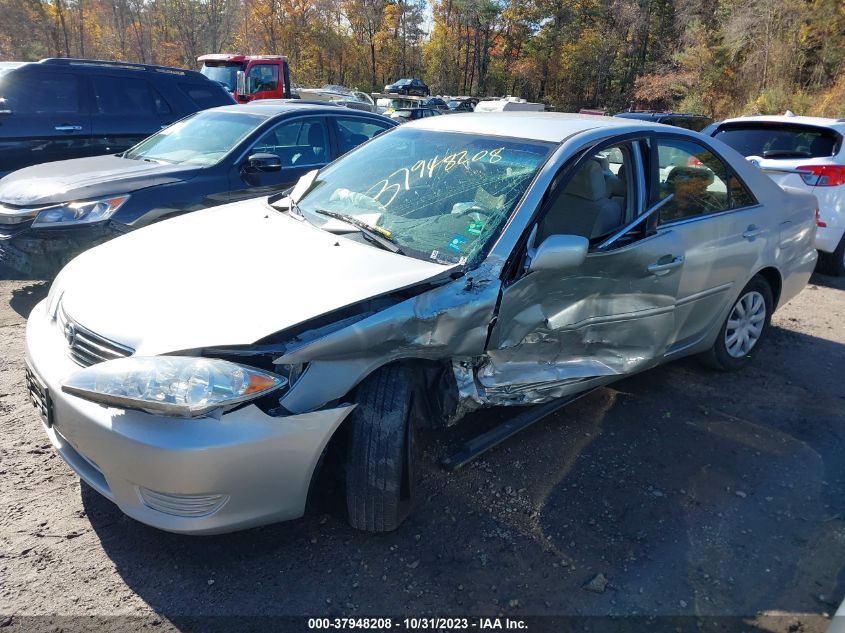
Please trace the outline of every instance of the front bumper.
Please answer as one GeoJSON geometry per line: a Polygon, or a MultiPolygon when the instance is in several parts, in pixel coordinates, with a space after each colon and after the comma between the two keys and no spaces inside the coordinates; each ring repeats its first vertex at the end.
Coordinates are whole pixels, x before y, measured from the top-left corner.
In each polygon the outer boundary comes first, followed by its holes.
{"type": "Polygon", "coordinates": [[[33,309],[27,325],[26,344],[27,364],[50,395],[53,426],[44,425],[49,439],[62,458],[88,484],[118,505],[125,514],[146,524],[172,532],[196,534],[221,533],[302,516],[312,477],[323,448],[355,405],[285,417],[271,417],[252,404],[223,415],[220,420],[209,418],[184,420],[101,406],[61,392],[61,380],[80,368],[68,356],[65,341],[42,302],[33,309]]]}
{"type": "Polygon", "coordinates": [[[26,228],[14,230],[7,226],[0,226],[0,262],[24,274],[36,276],[53,276],[71,259],[85,250],[123,234],[123,231],[117,230],[113,222],[105,221],[99,223],[61,229],[38,229],[26,228]]]}
{"type": "Polygon", "coordinates": [[[835,251],[843,237],[843,233],[845,233],[845,228],[829,224],[825,227],[817,227],[815,244],[817,249],[822,252],[831,253],[835,251]]]}

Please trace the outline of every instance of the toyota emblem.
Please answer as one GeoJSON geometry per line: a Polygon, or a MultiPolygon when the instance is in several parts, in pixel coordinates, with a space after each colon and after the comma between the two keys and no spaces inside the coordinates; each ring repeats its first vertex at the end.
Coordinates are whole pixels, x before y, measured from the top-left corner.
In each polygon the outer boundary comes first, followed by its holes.
{"type": "Polygon", "coordinates": [[[76,334],[76,330],[75,326],[71,323],[66,323],[64,330],[64,335],[66,340],[69,347],[73,347],[75,340],[76,334]]]}

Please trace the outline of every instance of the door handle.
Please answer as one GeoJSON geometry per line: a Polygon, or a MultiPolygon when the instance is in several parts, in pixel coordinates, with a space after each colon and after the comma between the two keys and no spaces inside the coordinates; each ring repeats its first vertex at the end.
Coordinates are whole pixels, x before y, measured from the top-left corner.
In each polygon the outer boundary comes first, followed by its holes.
{"type": "Polygon", "coordinates": [[[60,125],[53,128],[57,131],[65,132],[78,131],[82,131],[82,126],[78,125],[60,125]]]}
{"type": "Polygon", "coordinates": [[[752,241],[759,235],[761,231],[756,225],[752,224],[743,232],[742,237],[747,240],[752,241]]]}
{"type": "Polygon", "coordinates": [[[678,268],[684,264],[684,256],[676,256],[668,262],[664,263],[657,262],[652,264],[647,267],[648,272],[658,276],[666,274],[672,270],[678,268]]]}

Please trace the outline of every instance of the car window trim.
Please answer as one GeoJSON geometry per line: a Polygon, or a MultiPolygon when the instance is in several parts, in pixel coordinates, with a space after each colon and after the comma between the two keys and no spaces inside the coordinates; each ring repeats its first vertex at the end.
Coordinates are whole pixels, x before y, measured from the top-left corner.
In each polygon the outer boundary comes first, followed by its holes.
{"type": "Polygon", "coordinates": [[[671,222],[661,223],[658,224],[658,228],[663,229],[661,228],[675,227],[697,221],[709,219],[716,217],[733,213],[739,211],[744,211],[763,207],[761,203],[751,205],[745,206],[734,209],[729,209],[702,214],[679,219],[671,222]]]}
{"type": "MultiPolygon", "coordinates": [[[[665,138],[686,141],[701,146],[722,162],[726,169],[728,180],[732,177],[736,178],[749,194],[753,203],[739,207],[721,210],[680,219],[665,223],[659,223],[659,217],[657,218],[659,227],[675,226],[690,221],[756,208],[762,206],[754,192],[734,169],[721,153],[714,148],[694,137],[682,134],[661,131],[654,134],[655,140],[652,164],[655,195],[659,190],[659,171],[658,148],[660,140],[665,138]]],[[[728,191],[728,199],[729,205],[731,198],[730,193],[728,191]]]]}

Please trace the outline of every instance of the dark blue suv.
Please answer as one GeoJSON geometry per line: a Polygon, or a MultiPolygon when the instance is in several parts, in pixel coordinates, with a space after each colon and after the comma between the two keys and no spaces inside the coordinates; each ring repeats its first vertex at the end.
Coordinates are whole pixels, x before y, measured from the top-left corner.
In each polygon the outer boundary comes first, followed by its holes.
{"type": "Polygon", "coordinates": [[[153,133],[191,113],[211,107],[233,104],[234,100],[224,87],[195,71],[151,65],[62,58],[32,62],[0,62],[0,177],[15,170],[39,163],[121,152],[153,133]]]}

